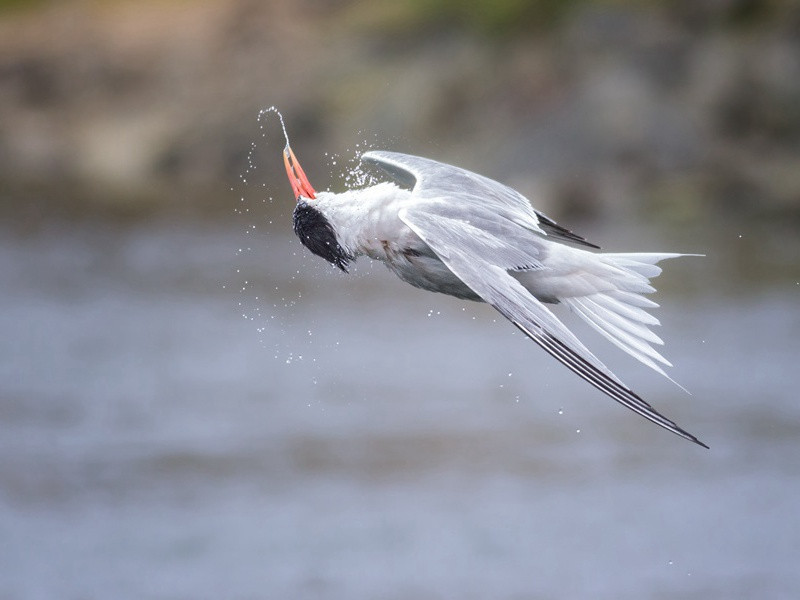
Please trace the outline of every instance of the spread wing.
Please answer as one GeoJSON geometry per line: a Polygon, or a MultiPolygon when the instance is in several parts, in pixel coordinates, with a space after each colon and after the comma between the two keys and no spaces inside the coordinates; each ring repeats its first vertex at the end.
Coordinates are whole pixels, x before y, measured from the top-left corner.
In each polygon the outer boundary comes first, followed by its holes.
{"type": "Polygon", "coordinates": [[[482,227],[481,223],[467,222],[441,213],[442,204],[433,201],[420,203],[419,207],[402,209],[398,215],[431,248],[450,270],[480,297],[495,308],[542,348],[582,378],[623,405],[664,428],[705,447],[702,442],[659,413],[654,408],[626,386],[567,329],[546,306],[528,292],[508,271],[524,263],[526,268],[544,268],[536,259],[536,245],[518,248],[493,234],[494,221],[491,228],[482,227]]]}
{"type": "Polygon", "coordinates": [[[524,196],[515,190],[498,182],[473,172],[433,160],[406,154],[384,151],[371,151],[363,154],[361,158],[363,162],[378,166],[402,186],[413,190],[415,196],[421,199],[449,198],[458,197],[459,203],[471,207],[481,207],[496,215],[502,216],[525,228],[550,238],[596,248],[600,247],[561,226],[539,211],[535,210],[524,196]]]}
{"type": "Polygon", "coordinates": [[[527,291],[509,272],[524,269],[542,269],[543,237],[597,247],[562,227],[532,207],[526,198],[511,188],[472,172],[424,158],[392,152],[372,151],[362,155],[362,161],[379,166],[401,185],[413,189],[414,205],[400,210],[399,216],[436,254],[451,271],[481,298],[491,305],[541,347],[582,378],[623,405],[667,430],[705,447],[698,439],[661,414],[625,385],[568,330],[547,307],[527,291]]]}

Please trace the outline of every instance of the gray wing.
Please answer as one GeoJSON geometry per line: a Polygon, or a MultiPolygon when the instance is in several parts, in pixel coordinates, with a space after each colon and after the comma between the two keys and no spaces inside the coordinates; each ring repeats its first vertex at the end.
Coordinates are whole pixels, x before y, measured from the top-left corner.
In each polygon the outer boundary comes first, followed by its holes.
{"type": "Polygon", "coordinates": [[[457,198],[460,205],[468,205],[471,212],[475,207],[481,207],[496,215],[500,215],[530,230],[555,239],[572,242],[594,248],[599,247],[559,225],[541,212],[534,209],[526,198],[515,190],[498,182],[473,172],[440,162],[416,156],[386,151],[372,151],[362,154],[361,161],[378,166],[402,186],[413,190],[414,195],[421,199],[457,198]]]}
{"type": "Polygon", "coordinates": [[[534,263],[528,268],[541,268],[541,264],[536,264],[535,255],[520,256],[517,248],[509,249],[505,241],[497,238],[490,232],[471,223],[467,223],[439,214],[437,209],[442,205],[427,203],[418,208],[401,210],[399,216],[421,239],[425,241],[450,270],[480,297],[491,305],[536,343],[579,376],[623,405],[669,431],[705,447],[697,438],[657,412],[654,408],[626,386],[575,337],[548,309],[508,273],[509,267],[527,256],[527,262],[534,263]]]}

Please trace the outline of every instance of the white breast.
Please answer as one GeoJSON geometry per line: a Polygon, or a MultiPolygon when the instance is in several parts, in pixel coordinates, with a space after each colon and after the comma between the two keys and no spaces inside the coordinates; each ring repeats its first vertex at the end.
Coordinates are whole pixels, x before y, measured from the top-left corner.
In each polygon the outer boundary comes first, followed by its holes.
{"type": "Polygon", "coordinates": [[[325,216],[334,228],[340,245],[353,256],[365,255],[385,263],[402,280],[416,287],[431,291],[444,293],[462,298],[475,300],[479,298],[449,270],[424,241],[399,218],[398,212],[415,201],[410,192],[391,183],[382,183],[365,189],[349,191],[339,194],[320,192],[314,204],[325,216]]]}
{"type": "Polygon", "coordinates": [[[361,190],[353,190],[338,194],[321,192],[317,196],[314,206],[323,213],[335,230],[340,245],[355,256],[364,254],[378,260],[388,260],[387,251],[398,252],[410,246],[417,246],[424,244],[419,238],[398,216],[398,211],[411,201],[411,192],[390,183],[383,183],[361,190]]]}

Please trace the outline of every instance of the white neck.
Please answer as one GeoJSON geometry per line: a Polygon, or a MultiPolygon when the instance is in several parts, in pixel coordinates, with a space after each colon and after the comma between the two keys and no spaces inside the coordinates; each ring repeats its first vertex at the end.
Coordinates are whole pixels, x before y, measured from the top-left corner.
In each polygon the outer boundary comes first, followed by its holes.
{"type": "Polygon", "coordinates": [[[399,232],[407,229],[398,216],[398,211],[410,198],[411,192],[387,181],[364,189],[352,190],[341,193],[319,192],[315,200],[309,203],[323,213],[335,230],[339,244],[351,255],[371,254],[374,244],[380,244],[382,240],[395,240],[399,232]]]}

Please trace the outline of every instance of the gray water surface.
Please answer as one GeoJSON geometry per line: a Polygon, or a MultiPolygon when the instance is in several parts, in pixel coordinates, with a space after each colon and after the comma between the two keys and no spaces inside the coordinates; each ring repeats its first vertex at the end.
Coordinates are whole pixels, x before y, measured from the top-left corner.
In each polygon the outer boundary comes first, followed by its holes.
{"type": "Polygon", "coordinates": [[[797,396],[800,325],[800,285],[784,279],[734,292],[709,286],[704,263],[669,262],[658,299],[672,375],[694,394],[690,396],[580,327],[575,328],[618,375],[657,407],[712,447],[705,451],[626,411],[558,365],[487,307],[415,291],[378,266],[362,262],[352,277],[334,272],[287,237],[190,224],[124,226],[51,225],[34,233],[3,232],[0,248],[0,599],[76,598],[477,599],[796,598],[800,587],[800,401],[797,396]]]}

